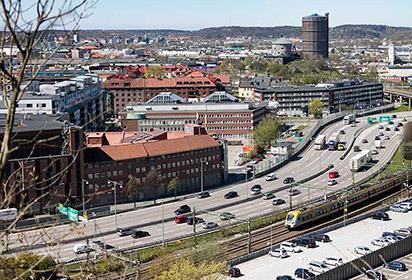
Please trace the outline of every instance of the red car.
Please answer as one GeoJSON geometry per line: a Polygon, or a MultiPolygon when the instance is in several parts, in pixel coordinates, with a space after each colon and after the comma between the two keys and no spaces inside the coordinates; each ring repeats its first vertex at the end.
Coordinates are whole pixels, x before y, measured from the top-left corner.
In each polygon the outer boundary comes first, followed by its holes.
{"type": "Polygon", "coordinates": [[[187,217],[182,215],[178,215],[180,216],[176,216],[175,219],[175,223],[178,224],[186,223],[187,221],[187,217]]]}
{"type": "Polygon", "coordinates": [[[336,171],[330,171],[328,175],[330,179],[331,179],[339,177],[339,173],[336,171]]]}
{"type": "Polygon", "coordinates": [[[258,162],[262,161],[263,159],[260,157],[256,157],[254,160],[258,162]]]}

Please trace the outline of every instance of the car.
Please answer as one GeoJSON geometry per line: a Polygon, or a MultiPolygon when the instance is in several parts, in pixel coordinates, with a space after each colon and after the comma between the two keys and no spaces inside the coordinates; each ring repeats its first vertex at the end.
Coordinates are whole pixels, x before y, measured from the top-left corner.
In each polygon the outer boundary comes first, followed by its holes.
{"type": "Polygon", "coordinates": [[[387,127],[386,126],[385,131],[390,131],[390,129],[391,128],[387,127]]]}
{"type": "Polygon", "coordinates": [[[175,223],[178,224],[186,223],[187,221],[187,217],[183,215],[179,215],[175,217],[175,223]]]}
{"type": "Polygon", "coordinates": [[[228,276],[237,278],[238,277],[242,276],[240,269],[236,267],[230,267],[228,271],[228,276]]]}
{"type": "Polygon", "coordinates": [[[384,232],[382,233],[382,237],[384,237],[391,236],[396,237],[396,235],[394,233],[390,232],[384,232]]]}
{"type": "Polygon", "coordinates": [[[198,198],[201,199],[210,197],[210,193],[208,192],[201,192],[200,194],[199,192],[198,198]]]}
{"type": "Polygon", "coordinates": [[[334,180],[328,180],[328,184],[327,182],[328,186],[333,186],[337,184],[338,182],[337,181],[333,179],[334,180]]]}
{"type": "Polygon", "coordinates": [[[295,181],[293,177],[286,177],[283,181],[284,184],[289,184],[294,182],[295,181]]]}
{"type": "Polygon", "coordinates": [[[388,123],[389,125],[393,125],[395,123],[393,121],[389,121],[388,123]]]}
{"type": "Polygon", "coordinates": [[[377,140],[381,140],[380,136],[375,136],[375,138],[373,139],[377,140]]]}
{"type": "Polygon", "coordinates": [[[384,247],[390,245],[390,243],[384,239],[382,238],[378,238],[380,239],[375,239],[371,241],[371,244],[375,246],[382,247],[384,247]]]}
{"type": "Polygon", "coordinates": [[[256,157],[254,160],[258,162],[262,161],[264,159],[260,157],[256,157]]]}
{"type": "Polygon", "coordinates": [[[238,193],[235,191],[231,191],[227,193],[224,195],[225,200],[226,199],[229,199],[234,198],[238,196],[238,193]]]}
{"type": "Polygon", "coordinates": [[[403,125],[400,121],[398,124],[397,122],[397,127],[403,127],[403,125]]]}
{"type": "Polygon", "coordinates": [[[132,238],[141,238],[145,237],[150,236],[150,233],[146,231],[136,230],[138,231],[134,231],[132,235],[132,238]]]}
{"type": "Polygon", "coordinates": [[[403,118],[402,121],[405,122],[408,120],[405,118],[403,118]]]}
{"type": "Polygon", "coordinates": [[[275,198],[275,194],[272,192],[267,192],[263,194],[263,199],[266,200],[272,199],[275,198]]]}
{"type": "Polygon", "coordinates": [[[272,201],[272,205],[281,205],[285,203],[285,200],[284,200],[280,198],[276,198],[272,201]]]}
{"type": "Polygon", "coordinates": [[[235,218],[235,215],[229,212],[224,212],[220,214],[220,219],[223,220],[229,220],[235,218]]]}
{"type": "Polygon", "coordinates": [[[389,263],[384,265],[384,267],[385,267],[392,270],[401,271],[406,271],[407,269],[407,268],[404,262],[394,260],[394,261],[389,262],[389,263]]]}
{"type": "Polygon", "coordinates": [[[368,143],[368,140],[367,139],[363,139],[362,142],[363,143],[368,143]]]}
{"type": "Polygon", "coordinates": [[[373,219],[385,221],[389,220],[389,216],[386,212],[380,211],[373,213],[371,217],[373,219]]]}
{"type": "Polygon", "coordinates": [[[402,238],[395,236],[386,236],[381,238],[390,243],[395,243],[401,240],[402,238]]]}
{"type": "Polygon", "coordinates": [[[394,131],[399,131],[399,128],[398,127],[394,127],[394,131]]]}
{"type": "Polygon", "coordinates": [[[313,235],[313,239],[316,241],[324,243],[331,242],[331,240],[329,236],[325,234],[318,234],[314,236],[313,235]]]}
{"type": "Polygon", "coordinates": [[[379,132],[378,135],[379,136],[384,136],[384,133],[383,132],[379,132]]]}
{"type": "Polygon", "coordinates": [[[267,181],[271,181],[276,179],[276,177],[275,173],[271,173],[267,175],[266,174],[265,180],[267,181]]]}
{"type": "Polygon", "coordinates": [[[79,244],[75,244],[73,248],[74,253],[77,254],[81,254],[88,253],[94,251],[90,246],[91,245],[81,243],[79,244]]]}
{"type": "Polygon", "coordinates": [[[400,238],[405,238],[411,235],[411,231],[405,228],[400,228],[402,229],[395,230],[393,233],[397,236],[402,237],[400,238]]]}
{"type": "Polygon", "coordinates": [[[345,135],[345,131],[344,130],[340,130],[339,133],[343,135],[344,133],[345,135]]]}
{"type": "Polygon", "coordinates": [[[377,155],[378,153],[379,152],[375,149],[373,150],[372,151],[372,155],[377,155]]]}
{"type": "Polygon", "coordinates": [[[245,171],[249,172],[254,170],[254,165],[250,164],[248,164],[245,169],[245,171]]]}
{"type": "Polygon", "coordinates": [[[387,278],[382,274],[382,273],[378,271],[373,269],[370,269],[365,271],[365,275],[370,279],[379,280],[383,280],[387,278]]]}
{"type": "Polygon", "coordinates": [[[134,230],[133,228],[119,228],[117,231],[118,235],[121,237],[131,235],[133,234],[134,230]]]}
{"type": "Polygon", "coordinates": [[[356,122],[352,122],[351,125],[351,127],[356,127],[356,122]]]}
{"type": "Polygon", "coordinates": [[[280,248],[281,248],[287,251],[288,252],[297,253],[302,252],[302,250],[297,244],[293,242],[285,241],[280,244],[280,248]]]}
{"type": "MultiPolygon", "coordinates": [[[[258,162],[259,161],[253,160],[249,162],[251,165],[256,165],[258,162]]],[[[252,168],[253,168],[253,167],[252,166],[252,168]]]]}
{"type": "Polygon", "coordinates": [[[262,187],[259,185],[254,185],[251,189],[250,191],[251,195],[256,195],[261,194],[262,187]]]}
{"type": "Polygon", "coordinates": [[[326,257],[324,261],[325,264],[331,266],[335,266],[335,267],[343,264],[343,259],[339,257],[331,256],[327,257],[326,257]]]}
{"type": "Polygon", "coordinates": [[[317,247],[316,242],[313,238],[305,237],[301,237],[294,240],[294,241],[298,246],[302,247],[311,248],[315,248],[317,247]]]}
{"type": "Polygon", "coordinates": [[[189,225],[197,224],[199,223],[203,223],[204,221],[204,219],[199,217],[188,217],[186,223],[189,225]]]}
{"type": "Polygon", "coordinates": [[[390,138],[391,137],[387,135],[383,138],[386,140],[389,140],[390,138]]]}
{"type": "Polygon", "coordinates": [[[389,210],[395,212],[402,213],[406,213],[409,211],[403,207],[402,208],[399,204],[395,204],[395,205],[390,206],[389,210]]]}
{"type": "Polygon", "coordinates": [[[213,228],[218,227],[218,224],[212,221],[208,221],[210,222],[204,222],[202,226],[203,229],[209,229],[213,228]]]}
{"type": "Polygon", "coordinates": [[[394,119],[398,118],[397,117],[396,113],[395,115],[394,113],[391,117],[394,119]]]}
{"type": "Polygon", "coordinates": [[[277,280],[293,280],[293,278],[291,276],[287,275],[279,275],[281,276],[277,276],[276,279],[277,280]]]}
{"type": "Polygon", "coordinates": [[[309,270],[313,272],[321,273],[325,273],[328,269],[329,270],[328,266],[326,266],[326,264],[322,262],[316,261],[311,261],[309,264],[309,270]]]}
{"type": "Polygon", "coordinates": [[[289,189],[288,194],[289,192],[289,196],[294,196],[300,194],[300,191],[297,189],[289,189]]]}
{"type": "Polygon", "coordinates": [[[337,149],[340,151],[342,151],[346,149],[345,145],[343,144],[338,144],[337,149]]]}
{"type": "Polygon", "coordinates": [[[269,251],[268,255],[272,257],[283,258],[285,258],[289,256],[290,255],[288,255],[286,250],[282,248],[276,248],[278,249],[273,249],[269,251]]]}
{"type": "Polygon", "coordinates": [[[339,176],[339,172],[337,171],[329,171],[328,176],[330,179],[338,178],[339,176]]]}
{"type": "Polygon", "coordinates": [[[353,150],[355,151],[353,152],[360,152],[361,150],[359,146],[355,145],[353,150]]]}
{"type": "Polygon", "coordinates": [[[191,208],[187,205],[183,205],[178,208],[178,209],[174,211],[175,215],[179,215],[191,212],[191,208]]]}
{"type": "Polygon", "coordinates": [[[379,125],[378,128],[379,129],[383,129],[384,128],[383,125],[379,125]]]}
{"type": "Polygon", "coordinates": [[[399,203],[399,206],[404,208],[408,210],[412,210],[412,203],[410,202],[403,202],[399,203]]]}
{"type": "Polygon", "coordinates": [[[359,247],[355,247],[354,250],[355,253],[361,255],[366,255],[372,253],[372,249],[371,251],[368,247],[364,246],[357,246],[359,247]]]}
{"type": "Polygon", "coordinates": [[[104,246],[105,244],[103,241],[99,240],[94,240],[93,239],[92,244],[98,245],[97,246],[102,249],[106,246],[104,246]]]}
{"type": "Polygon", "coordinates": [[[302,279],[310,279],[315,277],[316,275],[307,269],[303,268],[299,268],[297,269],[296,269],[294,274],[295,276],[296,277],[302,279]]]}

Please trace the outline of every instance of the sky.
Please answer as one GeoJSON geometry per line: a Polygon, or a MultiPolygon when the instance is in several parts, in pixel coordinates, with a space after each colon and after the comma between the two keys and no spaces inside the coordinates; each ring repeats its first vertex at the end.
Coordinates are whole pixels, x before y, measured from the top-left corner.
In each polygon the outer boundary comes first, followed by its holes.
{"type": "Polygon", "coordinates": [[[309,15],[314,13],[323,14],[329,11],[331,27],[344,24],[381,24],[395,26],[412,26],[412,0],[277,0],[100,0],[91,11],[90,16],[82,21],[81,29],[172,29],[195,30],[206,27],[227,26],[276,26],[287,25],[300,26],[302,16],[309,15]]]}

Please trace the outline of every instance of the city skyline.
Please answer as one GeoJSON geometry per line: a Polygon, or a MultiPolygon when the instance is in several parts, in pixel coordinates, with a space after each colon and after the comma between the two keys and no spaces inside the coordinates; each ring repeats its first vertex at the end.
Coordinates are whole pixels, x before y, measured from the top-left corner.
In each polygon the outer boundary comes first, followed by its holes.
{"type": "Polygon", "coordinates": [[[315,2],[301,1],[300,5],[291,5],[282,1],[272,0],[259,0],[252,2],[230,0],[220,1],[216,0],[202,1],[177,0],[172,2],[163,0],[141,0],[137,6],[135,1],[123,0],[121,2],[101,1],[93,9],[90,16],[82,21],[80,29],[168,29],[195,30],[209,27],[228,26],[260,26],[264,27],[277,26],[300,26],[302,17],[315,13],[322,14],[330,12],[330,27],[346,24],[381,24],[391,26],[412,26],[408,11],[411,4],[406,0],[398,0],[395,5],[388,5],[387,1],[381,0],[375,1],[371,0],[359,1],[351,0],[330,4],[330,1],[322,0],[315,2]],[[370,13],[369,9],[373,8],[374,13],[370,13]]]}

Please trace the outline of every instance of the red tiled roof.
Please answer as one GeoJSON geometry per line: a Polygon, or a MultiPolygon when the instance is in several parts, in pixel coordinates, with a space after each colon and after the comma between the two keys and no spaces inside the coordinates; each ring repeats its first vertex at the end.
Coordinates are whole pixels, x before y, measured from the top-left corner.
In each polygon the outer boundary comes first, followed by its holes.
{"type": "Polygon", "coordinates": [[[220,146],[219,142],[215,140],[209,135],[197,135],[193,136],[186,136],[182,138],[171,139],[152,142],[130,144],[118,145],[111,145],[99,147],[100,150],[113,160],[125,160],[134,158],[149,157],[171,154],[184,152],[201,149],[216,147],[220,146]]]}
{"type": "Polygon", "coordinates": [[[215,84],[209,79],[205,77],[190,77],[168,78],[163,79],[151,78],[131,78],[124,75],[114,75],[107,78],[104,82],[104,88],[112,89],[119,88],[170,88],[193,87],[199,86],[204,87],[215,87],[215,84]]]}

